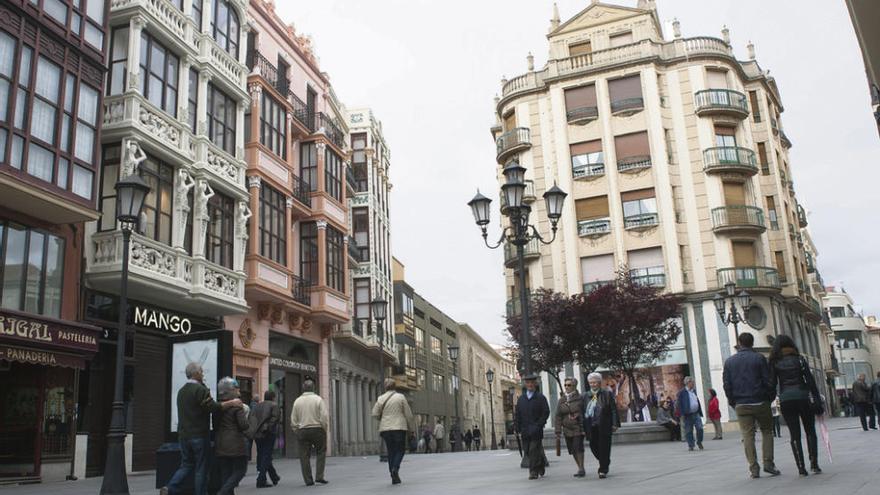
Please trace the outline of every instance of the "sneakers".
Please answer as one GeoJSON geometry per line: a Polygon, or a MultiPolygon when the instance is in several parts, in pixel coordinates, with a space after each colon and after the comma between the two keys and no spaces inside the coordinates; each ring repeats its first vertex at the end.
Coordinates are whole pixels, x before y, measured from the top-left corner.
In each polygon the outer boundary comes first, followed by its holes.
{"type": "Polygon", "coordinates": [[[580,478],[586,477],[585,476],[585,472],[584,470],[580,470],[574,474],[573,477],[580,478]]]}
{"type": "Polygon", "coordinates": [[[777,476],[781,474],[781,471],[774,467],[767,468],[769,467],[764,467],[763,471],[773,476],[777,476]]]}
{"type": "Polygon", "coordinates": [[[700,451],[704,450],[703,444],[700,442],[698,442],[697,445],[700,451]]]}
{"type": "Polygon", "coordinates": [[[324,485],[328,484],[328,481],[324,479],[319,479],[314,481],[319,484],[324,485]]]}
{"type": "Polygon", "coordinates": [[[599,472],[598,475],[599,478],[602,479],[608,478],[607,477],[607,473],[605,473],[599,472]]]}

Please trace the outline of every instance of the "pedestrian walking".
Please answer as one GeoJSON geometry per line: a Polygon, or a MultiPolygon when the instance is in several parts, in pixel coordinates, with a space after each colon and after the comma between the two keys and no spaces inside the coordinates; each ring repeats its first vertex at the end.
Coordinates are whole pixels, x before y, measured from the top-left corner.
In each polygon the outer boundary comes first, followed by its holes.
{"type": "Polygon", "coordinates": [[[751,477],[756,478],[760,477],[761,468],[758,462],[755,441],[756,427],[759,427],[762,435],[762,456],[764,464],[763,471],[774,476],[781,474],[774,464],[773,440],[773,423],[770,404],[775,398],[775,389],[770,383],[770,374],[768,362],[764,356],[754,351],[754,338],[751,333],[743,332],[738,337],[738,352],[725,361],[723,369],[723,378],[724,390],[730,404],[734,406],[742,436],[745,455],[748,463],[751,477]]]}
{"type": "Polygon", "coordinates": [[[781,433],[781,409],[778,396],[771,405],[771,413],[773,417],[773,426],[774,436],[777,438],[782,438],[781,433]]]}
{"type": "Polygon", "coordinates": [[[302,383],[303,393],[294,401],[290,419],[292,429],[297,437],[301,467],[302,476],[306,486],[311,486],[317,483],[326,485],[328,482],[324,476],[326,457],[327,430],[329,432],[329,413],[324,399],[315,393],[315,382],[309,378],[302,383]],[[315,478],[313,478],[310,460],[312,447],[316,454],[315,478]]]}
{"type": "Polygon", "coordinates": [[[877,379],[872,383],[871,388],[871,396],[875,412],[880,421],[880,372],[877,372],[877,379]]]}
{"type": "MultiPolygon", "coordinates": [[[[533,480],[545,474],[545,466],[542,442],[543,438],[543,431],[550,414],[549,405],[546,398],[537,388],[538,375],[531,374],[524,377],[526,391],[517,401],[515,427],[522,437],[524,457],[528,457],[529,479],[533,480]]],[[[475,442],[479,451],[478,442],[479,429],[475,426],[474,431],[475,442]]]]}
{"type": "Polygon", "coordinates": [[[443,425],[441,419],[438,419],[434,428],[433,434],[435,441],[435,452],[438,453],[442,452],[444,438],[446,433],[443,425]]]}
{"type": "Polygon", "coordinates": [[[184,481],[192,474],[194,478],[193,495],[205,495],[207,491],[207,476],[209,469],[209,458],[211,413],[230,408],[242,408],[243,404],[238,398],[218,403],[211,398],[210,391],[203,383],[204,373],[201,364],[192,362],[186,365],[185,372],[187,383],[178,391],[177,398],[178,423],[177,427],[181,456],[180,465],[166,486],[160,489],[160,495],[175,495],[182,493],[184,481]]]}
{"type": "Polygon", "coordinates": [[[407,432],[414,430],[414,419],[409,403],[404,395],[396,391],[396,383],[394,379],[389,378],[384,381],[384,388],[386,392],[379,397],[372,410],[372,416],[378,419],[380,435],[385,442],[388,459],[388,467],[393,484],[400,484],[399,470],[404,456],[407,432]]]}
{"type": "Polygon", "coordinates": [[[473,434],[474,450],[478,451],[481,450],[481,432],[478,426],[476,424],[473,429],[473,434]]]}
{"type": "Polygon", "coordinates": [[[574,476],[580,478],[585,477],[584,462],[585,451],[584,440],[583,420],[585,409],[585,402],[577,387],[578,381],[574,378],[566,378],[564,382],[564,392],[559,401],[556,410],[555,433],[558,442],[560,437],[564,436],[568,453],[573,457],[578,469],[574,476]]]}
{"type": "Polygon", "coordinates": [[[432,447],[431,449],[432,441],[432,431],[428,425],[423,425],[422,430],[422,440],[424,447],[423,451],[425,454],[432,453],[432,447]]]}
{"type": "Polygon", "coordinates": [[[600,479],[606,478],[610,467],[611,442],[613,433],[619,428],[620,424],[614,394],[602,386],[602,377],[600,373],[593,372],[588,375],[588,382],[590,390],[585,393],[585,423],[584,430],[592,452],[599,464],[598,475],[600,479]]]}
{"type": "Polygon", "coordinates": [[[466,451],[471,451],[473,439],[473,434],[471,429],[468,429],[465,434],[464,437],[464,442],[466,447],[466,451]]]}
{"type": "Polygon", "coordinates": [[[276,393],[272,390],[267,390],[264,394],[263,401],[258,403],[252,410],[250,420],[252,427],[254,441],[257,449],[257,468],[258,474],[256,482],[256,488],[265,488],[270,486],[267,482],[267,474],[273,486],[278,484],[280,477],[274,468],[272,456],[276,440],[277,428],[281,421],[281,410],[275,401],[276,393]]]}
{"type": "Polygon", "coordinates": [[[670,441],[680,440],[681,432],[678,421],[673,418],[673,413],[670,409],[670,405],[671,404],[664,400],[659,403],[657,411],[657,424],[669,430],[670,434],[670,441]]]}
{"type": "MultiPolygon", "coordinates": [[[[220,488],[217,495],[233,495],[235,488],[244,477],[247,469],[247,433],[250,427],[245,407],[223,409],[219,414],[219,421],[216,414],[213,422],[216,426],[215,441],[215,454],[218,464],[220,476],[220,488]]],[[[221,401],[240,399],[240,389],[237,380],[230,377],[224,377],[218,383],[217,388],[218,396],[221,401]]]]}
{"type": "Polygon", "coordinates": [[[715,434],[714,435],[713,440],[719,440],[723,439],[723,431],[721,421],[721,413],[716,390],[713,388],[709,388],[710,398],[708,405],[708,417],[713,425],[715,434]]]}
{"type": "Polygon", "coordinates": [[[818,463],[818,440],[815,425],[815,416],[824,414],[824,407],[814,378],[804,357],[800,355],[793,339],[789,335],[781,334],[775,339],[770,355],[771,386],[778,387],[778,397],[781,411],[789,430],[791,447],[800,476],[807,476],[801,440],[801,423],[807,438],[807,444],[811,471],[815,474],[821,473],[818,463]]]}
{"type": "Polygon", "coordinates": [[[856,414],[858,414],[863,430],[867,431],[870,429],[876,430],[875,413],[872,401],[872,392],[871,387],[866,382],[866,377],[865,373],[860,373],[852,386],[852,396],[855,406],[856,414]],[[867,416],[871,421],[866,421],[867,416]]]}
{"type": "Polygon", "coordinates": [[[677,399],[680,415],[685,426],[685,434],[687,441],[689,451],[694,451],[695,443],[699,450],[704,450],[702,442],[704,432],[702,419],[703,415],[701,403],[697,395],[695,387],[695,382],[692,377],[688,376],[684,378],[684,387],[678,394],[677,399]]]}

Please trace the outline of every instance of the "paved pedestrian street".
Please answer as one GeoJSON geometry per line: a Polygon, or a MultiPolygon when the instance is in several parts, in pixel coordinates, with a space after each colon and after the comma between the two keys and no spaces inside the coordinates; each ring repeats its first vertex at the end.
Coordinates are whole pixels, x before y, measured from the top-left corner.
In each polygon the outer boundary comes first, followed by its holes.
{"type": "MultiPolygon", "coordinates": [[[[256,490],[253,464],[237,493],[266,495],[295,493],[348,494],[376,494],[389,491],[399,494],[460,494],[477,495],[500,494],[568,494],[574,492],[612,494],[775,494],[874,495],[880,492],[880,465],[877,461],[876,449],[880,436],[878,430],[865,433],[857,426],[857,419],[835,419],[830,424],[835,462],[830,465],[824,449],[820,445],[823,474],[801,478],[797,476],[785,429],[775,445],[777,464],[783,474],[778,477],[753,480],[748,478],[739,435],[731,434],[721,441],[706,440],[704,452],[688,452],[685,443],[653,443],[615,446],[612,452],[611,474],[602,481],[595,474],[596,463],[588,454],[587,479],[574,479],[575,464],[565,453],[558,459],[552,451],[547,452],[551,465],[544,480],[527,481],[527,471],[519,468],[519,457],[515,451],[485,451],[481,452],[407,455],[401,470],[402,486],[391,486],[386,467],[376,457],[360,458],[343,457],[327,459],[327,486],[306,487],[301,481],[298,461],[284,460],[275,463],[283,479],[277,488],[256,490]]],[[[100,478],[91,478],[84,481],[1,487],[0,495],[57,494],[74,495],[99,493],[100,478]]],[[[154,494],[152,473],[130,476],[129,481],[132,494],[154,494]]]]}

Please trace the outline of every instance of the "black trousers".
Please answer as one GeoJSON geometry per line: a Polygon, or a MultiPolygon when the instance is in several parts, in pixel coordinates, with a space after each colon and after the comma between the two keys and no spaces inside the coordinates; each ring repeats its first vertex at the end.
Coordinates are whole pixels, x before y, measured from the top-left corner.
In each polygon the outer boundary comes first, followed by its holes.
{"type": "Polygon", "coordinates": [[[597,427],[592,427],[589,439],[589,444],[591,451],[599,464],[598,473],[608,474],[610,464],[611,442],[612,436],[611,431],[603,432],[597,427]]]}
{"type": "Polygon", "coordinates": [[[790,433],[790,443],[801,446],[801,425],[806,433],[808,451],[811,462],[818,459],[818,448],[817,435],[815,427],[815,416],[811,409],[809,399],[807,399],[781,401],[781,413],[784,418],[790,433]]]}
{"type": "Polygon", "coordinates": [[[875,413],[873,405],[870,403],[866,402],[864,403],[855,403],[856,412],[859,416],[862,428],[866,431],[870,428],[872,429],[876,427],[875,418],[875,413]],[[866,416],[870,418],[870,422],[866,421],[866,416]]]}
{"type": "Polygon", "coordinates": [[[257,480],[257,485],[262,485],[267,483],[267,474],[273,482],[279,478],[273,464],[272,456],[276,438],[275,434],[267,434],[263,437],[255,440],[257,447],[257,469],[258,473],[257,480]]]}
{"type": "Polygon", "coordinates": [[[407,432],[404,430],[391,430],[387,431],[383,431],[379,434],[385,443],[388,457],[388,462],[389,472],[393,473],[399,470],[404,456],[406,444],[406,438],[407,432]]]}
{"type": "Polygon", "coordinates": [[[523,438],[522,443],[523,451],[528,460],[529,471],[530,475],[539,474],[543,474],[544,467],[545,467],[542,438],[523,438]]]}
{"type": "Polygon", "coordinates": [[[218,495],[230,495],[234,494],[234,490],[245,475],[247,467],[247,456],[239,457],[217,457],[217,461],[219,465],[221,480],[221,486],[218,495]]]}

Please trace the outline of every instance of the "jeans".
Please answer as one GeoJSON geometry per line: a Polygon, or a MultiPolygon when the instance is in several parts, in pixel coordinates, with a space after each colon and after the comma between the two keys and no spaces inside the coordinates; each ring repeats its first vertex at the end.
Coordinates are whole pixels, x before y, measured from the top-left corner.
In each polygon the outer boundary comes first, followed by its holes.
{"type": "Polygon", "coordinates": [[[818,458],[817,436],[815,426],[815,416],[812,411],[809,399],[801,399],[799,400],[789,400],[781,402],[781,411],[790,433],[790,441],[793,445],[797,445],[802,454],[801,441],[801,423],[806,434],[809,457],[812,463],[817,462],[818,458]]]}
{"type": "Polygon", "coordinates": [[[324,480],[324,473],[326,458],[326,431],[322,428],[318,427],[316,428],[304,428],[298,431],[297,435],[298,441],[302,476],[305,483],[310,484],[315,481],[312,477],[312,473],[310,461],[311,448],[314,448],[316,453],[316,465],[315,474],[318,481],[324,480]]]}
{"type": "Polygon", "coordinates": [[[760,466],[757,461],[757,456],[755,440],[756,427],[759,427],[762,435],[762,455],[765,469],[775,469],[773,446],[774,446],[773,421],[769,402],[764,402],[756,405],[737,405],[735,409],[742,436],[745,454],[752,474],[759,474],[760,466]]]}
{"type": "Polygon", "coordinates": [[[779,438],[781,438],[781,423],[780,416],[773,416],[773,423],[774,435],[779,438]]]}
{"type": "Polygon", "coordinates": [[[855,403],[856,412],[859,416],[862,428],[866,431],[870,428],[872,429],[876,428],[874,408],[873,408],[871,403],[859,403],[855,403]],[[870,422],[866,422],[866,416],[870,418],[870,422]]]}
{"type": "Polygon", "coordinates": [[[385,443],[388,457],[388,466],[391,473],[398,472],[404,456],[405,450],[406,434],[406,430],[391,430],[387,431],[382,431],[380,434],[385,443]]]}
{"type": "Polygon", "coordinates": [[[592,453],[597,460],[599,465],[598,470],[599,473],[607,474],[610,466],[610,457],[612,437],[612,433],[610,430],[604,433],[597,427],[592,427],[589,438],[589,445],[592,453]]]}
{"type": "Polygon", "coordinates": [[[207,485],[208,463],[208,457],[210,445],[208,438],[193,438],[180,440],[181,461],[180,466],[169,481],[167,487],[170,495],[174,495],[181,492],[181,486],[190,473],[194,472],[194,495],[206,495],[207,485]]]}
{"type": "Polygon", "coordinates": [[[688,445],[691,450],[695,445],[694,430],[696,430],[696,444],[702,445],[704,432],[702,418],[699,414],[693,413],[695,414],[687,414],[682,417],[685,425],[686,437],[688,445]]]}
{"type": "Polygon", "coordinates": [[[236,487],[245,475],[247,467],[247,456],[241,456],[239,457],[217,457],[220,470],[221,486],[217,495],[233,495],[236,487]]]}
{"type": "Polygon", "coordinates": [[[256,484],[263,485],[267,484],[267,473],[272,482],[276,482],[279,478],[274,467],[272,458],[274,446],[276,439],[275,434],[266,434],[263,438],[259,438],[255,440],[257,447],[257,466],[258,474],[256,484]]]}

